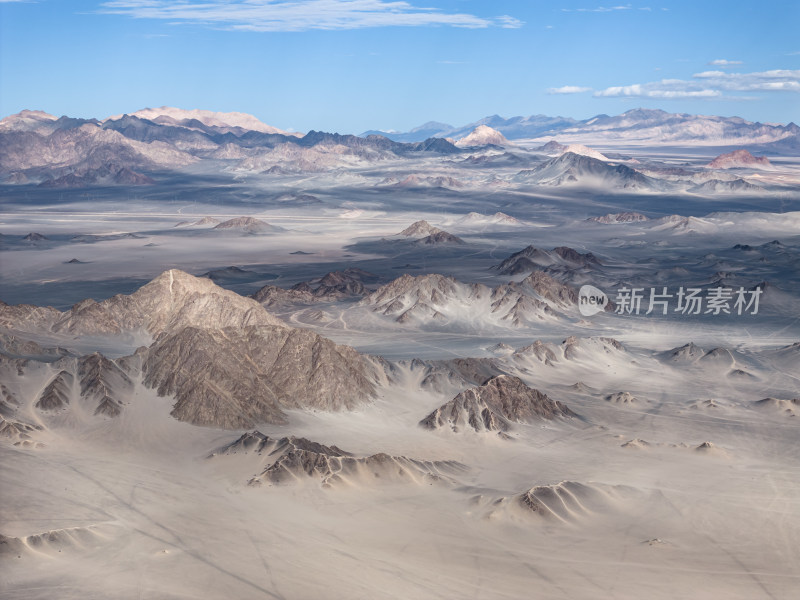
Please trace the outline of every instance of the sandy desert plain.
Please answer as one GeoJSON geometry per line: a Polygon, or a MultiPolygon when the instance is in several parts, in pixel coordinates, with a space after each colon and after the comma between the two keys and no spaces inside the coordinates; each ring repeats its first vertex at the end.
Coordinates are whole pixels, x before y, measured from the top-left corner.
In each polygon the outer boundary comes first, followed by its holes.
{"type": "Polygon", "coordinates": [[[156,110],[102,121],[61,120],[33,111],[0,122],[3,167],[0,272],[0,596],[9,599],[272,598],[290,600],[423,599],[797,599],[800,588],[800,155],[796,136],[749,130],[724,137],[694,137],[650,138],[644,123],[667,117],[637,110],[602,129],[591,123],[536,137],[507,140],[499,130],[480,126],[460,140],[433,139],[399,143],[376,137],[282,134],[245,122],[156,110]],[[601,289],[612,303],[588,317],[579,311],[578,290],[585,284],[601,289]],[[704,301],[699,313],[679,310],[678,291],[693,288],[704,301]],[[619,295],[624,288],[643,290],[639,315],[619,295]],[[717,312],[708,300],[718,288],[732,295],[717,312]],[[649,313],[650,290],[672,296],[649,313]],[[759,304],[734,305],[739,293],[759,304]]]}

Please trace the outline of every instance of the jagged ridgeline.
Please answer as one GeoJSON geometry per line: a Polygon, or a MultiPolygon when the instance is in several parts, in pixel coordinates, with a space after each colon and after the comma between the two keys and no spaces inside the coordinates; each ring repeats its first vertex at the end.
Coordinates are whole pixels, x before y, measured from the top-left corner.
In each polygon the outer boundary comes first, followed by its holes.
{"type": "Polygon", "coordinates": [[[285,423],[284,409],[301,408],[332,410],[349,409],[373,397],[375,390],[369,364],[352,348],[337,344],[310,331],[293,328],[273,316],[256,301],[223,289],[206,278],[198,278],[178,270],[169,270],[130,295],[118,295],[101,302],[86,299],[66,311],[25,305],[0,305],[0,327],[27,332],[45,334],[67,333],[73,336],[117,335],[128,332],[146,332],[152,343],[137,350],[134,357],[111,360],[98,353],[83,357],[63,357],[52,363],[53,371],[35,406],[41,412],[68,410],[79,399],[90,402],[94,414],[115,418],[124,408],[122,398],[132,385],[132,380],[140,375],[145,386],[154,388],[160,396],[174,397],[173,417],[193,424],[229,428],[249,427],[257,423],[285,423]]]}

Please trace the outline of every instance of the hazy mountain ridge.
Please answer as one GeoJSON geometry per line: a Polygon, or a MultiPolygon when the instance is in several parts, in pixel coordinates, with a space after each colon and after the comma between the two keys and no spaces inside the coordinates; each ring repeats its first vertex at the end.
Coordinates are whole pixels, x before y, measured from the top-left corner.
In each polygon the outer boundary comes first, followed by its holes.
{"type": "MultiPolygon", "coordinates": [[[[667,113],[663,111],[635,109],[613,118],[603,114],[583,121],[539,116],[507,119],[488,117],[465,128],[448,130],[420,129],[427,137],[402,142],[368,132],[362,136],[311,131],[301,136],[266,125],[249,115],[161,108],[99,120],[58,117],[37,111],[23,111],[0,120],[0,179],[9,184],[37,183],[47,187],[82,187],[104,185],[153,185],[165,171],[179,170],[204,161],[224,161],[232,172],[289,175],[346,170],[424,155],[446,156],[463,153],[462,147],[500,148],[515,139],[562,136],[567,139],[618,142],[629,140],[633,142],[768,146],[773,143],[787,145],[800,136],[800,127],[793,125],[771,125],[747,122],[742,119],[667,113]],[[457,146],[447,140],[460,139],[457,146]]],[[[537,172],[542,164],[520,174],[528,182],[559,186],[588,175],[601,178],[604,183],[628,189],[656,189],[655,183],[625,164],[609,165],[614,173],[584,161],[579,167],[581,174],[537,172]]],[[[467,183],[451,176],[416,175],[407,181],[386,179],[393,185],[462,188],[467,183]]],[[[608,160],[604,155],[579,143],[556,147],[553,142],[542,147],[543,151],[584,155],[599,160],[608,160]]],[[[746,166],[762,167],[753,161],[746,166]]],[[[479,157],[488,164],[490,157],[479,157]]]]}
{"type": "Polygon", "coordinates": [[[792,123],[781,125],[755,123],[736,117],[725,117],[671,113],[662,110],[644,109],[633,109],[617,116],[599,115],[583,120],[537,115],[526,117],[514,117],[506,119],[495,115],[458,128],[438,124],[405,133],[372,131],[368,132],[383,135],[392,139],[411,141],[421,134],[458,139],[467,135],[477,127],[483,125],[491,127],[510,140],[533,138],[538,139],[559,136],[573,138],[581,137],[612,140],[644,140],[652,142],[702,142],[722,144],[748,143],[755,144],[774,142],[800,134],[800,127],[792,123]]]}
{"type": "MultiPolygon", "coordinates": [[[[0,177],[11,182],[41,182],[53,187],[73,187],[98,184],[104,171],[114,171],[116,178],[102,181],[125,185],[149,183],[147,173],[180,168],[213,157],[230,157],[241,162],[240,169],[262,171],[292,163],[294,172],[315,172],[349,164],[340,162],[344,158],[375,160],[424,152],[447,154],[459,153],[459,149],[444,139],[431,139],[410,143],[400,143],[378,136],[361,137],[310,131],[304,136],[289,134],[261,123],[253,117],[236,113],[210,113],[206,111],[178,111],[182,114],[204,113],[205,122],[196,118],[176,119],[165,115],[151,120],[134,114],[111,117],[105,120],[60,118],[38,111],[24,111],[0,120],[0,177]],[[224,123],[220,114],[234,120],[235,125],[224,123]]],[[[152,116],[148,109],[138,115],[152,116]]]]}

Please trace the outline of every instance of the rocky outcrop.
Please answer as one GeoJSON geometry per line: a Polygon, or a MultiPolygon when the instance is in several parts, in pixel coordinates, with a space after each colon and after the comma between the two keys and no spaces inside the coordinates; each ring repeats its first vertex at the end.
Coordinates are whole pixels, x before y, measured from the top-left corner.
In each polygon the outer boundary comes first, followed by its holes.
{"type": "Polygon", "coordinates": [[[283,231],[283,228],[272,225],[262,220],[252,217],[238,217],[221,222],[213,227],[214,230],[223,231],[236,231],[249,234],[256,234],[283,231]]]}
{"type": "Polygon", "coordinates": [[[570,269],[593,268],[601,264],[592,253],[581,253],[570,247],[557,247],[550,251],[540,249],[531,245],[513,254],[499,264],[497,268],[502,275],[515,275],[532,271],[538,270],[542,267],[562,267],[570,269]]]}
{"type": "Polygon", "coordinates": [[[759,168],[770,167],[771,164],[768,158],[764,156],[758,157],[753,156],[750,152],[745,149],[738,149],[731,152],[719,155],[708,164],[708,168],[718,169],[741,168],[752,167],[759,168]]]}
{"type": "Polygon", "coordinates": [[[292,436],[274,439],[255,431],[242,435],[239,439],[216,452],[211,456],[253,453],[262,456],[267,465],[260,474],[249,481],[249,485],[283,485],[307,482],[319,482],[324,488],[342,485],[370,485],[391,483],[412,484],[454,483],[454,477],[466,473],[467,467],[455,461],[426,461],[381,453],[360,457],[332,445],[328,446],[302,438],[292,436]]]}
{"type": "Polygon", "coordinates": [[[148,349],[143,352],[144,385],[157,389],[159,395],[174,395],[176,402],[171,413],[175,418],[195,424],[227,428],[249,427],[259,422],[282,423],[287,421],[283,409],[308,408],[335,410],[351,408],[369,399],[374,392],[367,364],[353,348],[338,345],[310,331],[276,326],[246,326],[215,329],[189,327],[163,335],[148,349]]]}
{"type": "Polygon", "coordinates": [[[434,411],[420,422],[421,426],[428,429],[450,429],[455,432],[471,429],[478,432],[508,432],[514,423],[530,423],[539,420],[550,420],[562,417],[572,417],[577,415],[561,403],[553,400],[541,392],[528,386],[518,378],[510,375],[498,375],[490,379],[483,385],[466,390],[434,411]]]}
{"type": "Polygon", "coordinates": [[[432,321],[443,324],[456,321],[469,322],[471,327],[490,324],[519,327],[548,318],[557,318],[559,313],[574,309],[577,305],[577,292],[571,287],[556,280],[545,273],[537,271],[520,282],[513,282],[490,288],[482,284],[467,284],[439,274],[413,276],[406,274],[379,288],[361,301],[360,306],[369,306],[373,311],[392,318],[399,323],[432,321]]]}
{"type": "Polygon", "coordinates": [[[417,221],[400,232],[398,235],[409,237],[424,237],[442,231],[442,230],[431,225],[426,220],[417,221]]]}
{"type": "Polygon", "coordinates": [[[622,212],[618,213],[610,213],[603,216],[593,217],[586,220],[593,222],[596,222],[604,224],[625,223],[634,222],[642,222],[650,220],[644,215],[637,212],[622,212]]]}
{"type": "Polygon", "coordinates": [[[364,283],[377,281],[378,276],[358,268],[349,268],[342,271],[330,272],[318,279],[299,283],[289,289],[268,285],[257,291],[252,297],[266,307],[333,301],[344,298],[365,296],[368,292],[364,283]]]}
{"type": "Polygon", "coordinates": [[[65,408],[69,403],[73,392],[74,376],[66,370],[62,370],[49,382],[40,395],[34,406],[39,410],[48,411],[53,411],[65,408]]]}

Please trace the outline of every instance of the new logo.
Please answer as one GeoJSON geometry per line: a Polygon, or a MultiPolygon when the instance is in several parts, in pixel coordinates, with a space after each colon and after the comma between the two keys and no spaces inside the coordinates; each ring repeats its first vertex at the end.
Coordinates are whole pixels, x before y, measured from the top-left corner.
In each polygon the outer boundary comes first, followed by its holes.
{"type": "Polygon", "coordinates": [[[580,288],[578,300],[580,313],[585,316],[591,316],[603,311],[610,300],[603,291],[591,285],[584,285],[580,288]]]}

